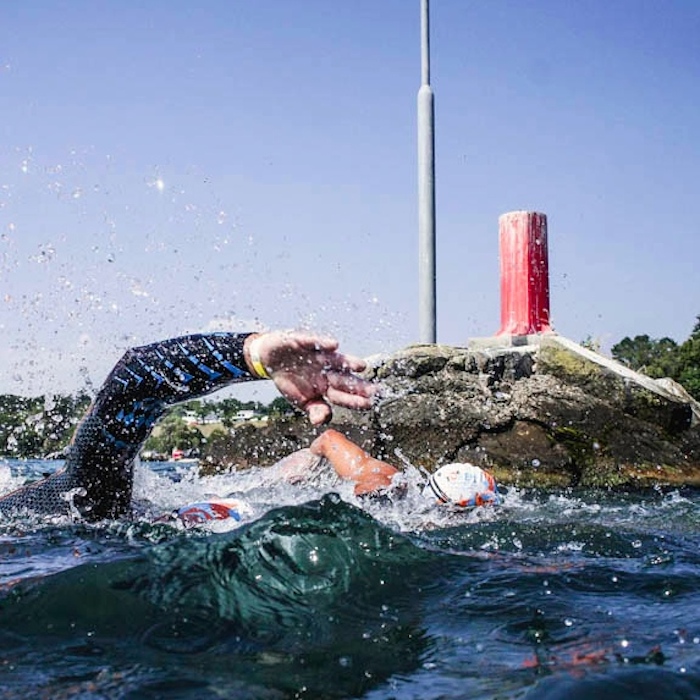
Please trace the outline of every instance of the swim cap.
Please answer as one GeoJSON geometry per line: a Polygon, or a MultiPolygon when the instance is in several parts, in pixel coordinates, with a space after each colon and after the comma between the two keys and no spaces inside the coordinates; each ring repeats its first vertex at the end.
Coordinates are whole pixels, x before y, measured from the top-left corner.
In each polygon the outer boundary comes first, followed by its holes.
{"type": "Polygon", "coordinates": [[[244,517],[250,514],[250,507],[245,503],[236,499],[220,499],[216,498],[208,501],[198,502],[189,504],[178,509],[174,512],[174,516],[180,519],[187,525],[193,525],[200,524],[210,521],[231,518],[236,521],[240,521],[244,517]]]}
{"type": "Polygon", "coordinates": [[[492,475],[477,466],[467,463],[453,463],[441,467],[429,477],[428,484],[424,490],[424,495],[444,503],[468,507],[499,503],[500,499],[495,481],[492,475]]]}

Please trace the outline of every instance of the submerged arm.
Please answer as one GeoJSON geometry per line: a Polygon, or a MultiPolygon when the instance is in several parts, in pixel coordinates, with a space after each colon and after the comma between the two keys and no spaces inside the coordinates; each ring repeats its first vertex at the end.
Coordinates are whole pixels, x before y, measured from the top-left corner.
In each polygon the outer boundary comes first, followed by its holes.
{"type": "Polygon", "coordinates": [[[340,477],[355,482],[355,495],[361,495],[380,490],[389,486],[398,470],[390,464],[372,457],[364,450],[337,431],[329,428],[317,438],[310,446],[311,452],[327,459],[340,477]]]}

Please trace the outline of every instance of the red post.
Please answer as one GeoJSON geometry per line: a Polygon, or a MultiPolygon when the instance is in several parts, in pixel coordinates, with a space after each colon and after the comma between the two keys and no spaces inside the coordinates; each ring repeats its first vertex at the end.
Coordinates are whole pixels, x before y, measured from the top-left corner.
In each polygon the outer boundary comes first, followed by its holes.
{"type": "Polygon", "coordinates": [[[550,322],[547,232],[546,214],[524,211],[515,211],[499,216],[501,307],[501,327],[497,335],[527,335],[551,331],[550,322]]]}

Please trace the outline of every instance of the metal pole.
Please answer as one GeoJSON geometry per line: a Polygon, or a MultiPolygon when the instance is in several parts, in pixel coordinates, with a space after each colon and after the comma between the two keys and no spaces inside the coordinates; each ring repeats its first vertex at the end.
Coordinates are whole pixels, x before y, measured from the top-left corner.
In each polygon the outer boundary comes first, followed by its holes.
{"type": "Polygon", "coordinates": [[[435,236],[435,174],[434,151],[434,99],[430,81],[429,12],[429,0],[421,0],[421,84],[417,97],[418,117],[418,200],[419,238],[419,308],[420,342],[431,344],[436,342],[436,291],[435,236]]]}

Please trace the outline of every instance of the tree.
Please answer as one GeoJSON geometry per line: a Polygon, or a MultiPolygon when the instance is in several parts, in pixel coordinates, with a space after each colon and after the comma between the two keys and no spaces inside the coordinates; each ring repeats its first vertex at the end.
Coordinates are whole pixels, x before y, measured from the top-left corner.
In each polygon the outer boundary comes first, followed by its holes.
{"type": "Polygon", "coordinates": [[[180,416],[171,414],[163,419],[157,427],[153,434],[149,437],[144,446],[144,450],[170,455],[176,449],[187,451],[199,449],[204,439],[203,435],[198,429],[183,422],[180,416]]]}
{"type": "Polygon", "coordinates": [[[700,339],[700,315],[699,315],[697,316],[696,317],[696,322],[691,333],[691,339],[700,339]]]}
{"type": "Polygon", "coordinates": [[[668,336],[658,340],[650,338],[647,334],[635,336],[632,340],[628,336],[611,348],[612,357],[634,370],[643,372],[653,377],[672,376],[677,373],[677,357],[678,344],[668,336]]]}
{"type": "Polygon", "coordinates": [[[79,421],[85,413],[91,401],[90,397],[82,391],[76,396],[55,395],[44,398],[43,421],[43,433],[42,454],[49,454],[58,452],[68,444],[79,421]]]}
{"type": "Polygon", "coordinates": [[[289,415],[295,413],[297,409],[291,404],[282,396],[278,396],[269,404],[267,410],[269,415],[273,417],[276,416],[280,416],[289,415]]]}
{"type": "Polygon", "coordinates": [[[242,402],[234,398],[225,398],[219,404],[219,413],[220,419],[224,426],[229,427],[234,424],[235,417],[242,408],[242,402]]]}
{"type": "Polygon", "coordinates": [[[647,335],[639,335],[631,339],[627,337],[611,348],[613,357],[634,370],[643,372],[654,378],[669,377],[679,383],[695,398],[700,400],[700,316],[699,314],[689,338],[680,345],[671,339],[666,337],[658,340],[652,339],[647,335]]]}
{"type": "Polygon", "coordinates": [[[28,398],[10,395],[0,395],[0,454],[23,458],[40,458],[48,454],[58,452],[67,445],[79,420],[89,405],[91,399],[85,394],[81,393],[75,396],[54,395],[28,398]]]}
{"type": "Polygon", "coordinates": [[[679,369],[677,378],[673,377],[695,398],[700,400],[700,331],[696,323],[696,328],[690,338],[683,343],[679,349],[679,369]]]}

